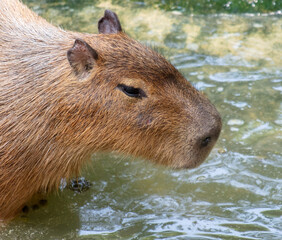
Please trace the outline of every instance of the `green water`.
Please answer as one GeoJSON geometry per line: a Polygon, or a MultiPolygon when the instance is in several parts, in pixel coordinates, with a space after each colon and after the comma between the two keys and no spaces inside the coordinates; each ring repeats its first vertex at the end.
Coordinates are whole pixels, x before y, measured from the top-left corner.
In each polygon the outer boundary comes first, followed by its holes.
{"type": "Polygon", "coordinates": [[[223,129],[220,139],[208,159],[198,169],[176,171],[155,166],[141,160],[124,159],[113,155],[93,156],[92,163],[82,175],[93,184],[87,192],[76,193],[66,188],[48,198],[48,205],[12,222],[8,227],[0,231],[0,239],[140,239],[144,240],[163,239],[282,239],[282,100],[282,20],[279,8],[281,1],[236,1],[241,7],[238,11],[215,7],[225,1],[215,1],[205,9],[208,14],[202,15],[205,4],[209,1],[200,1],[197,9],[197,1],[103,1],[41,1],[26,1],[30,7],[53,23],[72,30],[97,33],[97,21],[103,14],[104,9],[109,8],[117,12],[126,32],[135,38],[158,49],[199,89],[205,92],[216,106],[223,118],[223,129]],[[243,7],[246,2],[259,4],[246,11],[257,14],[241,14],[243,7]],[[225,14],[211,14],[217,11],[225,14]],[[236,12],[240,14],[231,14],[227,12],[236,12]]]}

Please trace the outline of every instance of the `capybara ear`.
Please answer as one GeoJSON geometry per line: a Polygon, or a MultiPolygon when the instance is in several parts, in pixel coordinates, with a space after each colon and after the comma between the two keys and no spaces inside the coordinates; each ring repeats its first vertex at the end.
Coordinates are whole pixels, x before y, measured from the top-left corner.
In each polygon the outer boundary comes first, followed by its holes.
{"type": "Polygon", "coordinates": [[[98,53],[88,44],[83,40],[81,39],[76,39],[74,44],[72,48],[68,50],[67,54],[68,60],[76,75],[83,77],[87,76],[93,68],[96,60],[98,59],[98,53]]]}
{"type": "Polygon", "coordinates": [[[105,10],[104,17],[101,18],[98,23],[98,27],[99,33],[106,34],[112,34],[117,33],[122,31],[122,28],[119,20],[116,14],[116,13],[113,12],[109,10],[105,10]]]}

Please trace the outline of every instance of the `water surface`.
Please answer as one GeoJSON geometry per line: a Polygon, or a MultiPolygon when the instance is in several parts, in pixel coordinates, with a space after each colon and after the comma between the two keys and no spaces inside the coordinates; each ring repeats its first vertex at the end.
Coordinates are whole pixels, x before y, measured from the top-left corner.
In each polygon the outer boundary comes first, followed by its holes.
{"type": "Polygon", "coordinates": [[[82,174],[93,184],[87,192],[76,193],[65,188],[50,196],[47,206],[14,221],[0,233],[0,239],[168,239],[282,239],[282,158],[281,154],[282,138],[281,134],[282,118],[282,71],[282,21],[280,13],[248,14],[222,14],[194,14],[183,5],[153,4],[149,1],[31,1],[24,1],[38,13],[53,23],[70,30],[97,33],[97,22],[107,7],[116,11],[126,32],[143,43],[151,45],[163,54],[183,73],[186,78],[207,95],[216,106],[223,118],[223,129],[220,139],[208,159],[198,169],[176,171],[152,165],[141,160],[124,159],[114,155],[94,155],[91,164],[82,174]]]}

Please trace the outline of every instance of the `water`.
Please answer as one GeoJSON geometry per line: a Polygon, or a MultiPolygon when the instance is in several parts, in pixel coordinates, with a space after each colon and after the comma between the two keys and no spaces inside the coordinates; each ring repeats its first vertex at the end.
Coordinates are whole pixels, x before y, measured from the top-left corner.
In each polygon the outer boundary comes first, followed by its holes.
{"type": "Polygon", "coordinates": [[[96,24],[106,7],[117,12],[127,33],[162,52],[195,86],[206,94],[217,107],[223,118],[223,129],[220,139],[208,159],[198,169],[176,171],[153,165],[141,160],[124,159],[114,155],[94,155],[90,166],[85,169],[83,176],[91,182],[92,186],[88,191],[76,193],[66,188],[48,197],[48,206],[32,212],[28,216],[16,219],[5,229],[1,230],[0,239],[147,239],[282,239],[282,157],[281,153],[282,139],[282,96],[282,58],[282,21],[280,12],[264,14],[225,14],[193,15],[174,5],[168,10],[160,3],[153,5],[148,2],[128,1],[124,2],[116,1],[42,1],[25,1],[37,12],[54,23],[68,29],[86,32],[97,32],[96,24]]]}

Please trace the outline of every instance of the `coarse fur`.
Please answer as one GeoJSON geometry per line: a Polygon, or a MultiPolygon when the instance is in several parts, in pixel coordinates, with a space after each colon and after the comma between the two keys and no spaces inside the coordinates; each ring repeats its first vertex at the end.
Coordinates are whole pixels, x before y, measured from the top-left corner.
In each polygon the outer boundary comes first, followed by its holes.
{"type": "Polygon", "coordinates": [[[0,219],[7,221],[16,216],[28,200],[37,193],[46,193],[58,187],[62,178],[69,178],[78,174],[84,161],[90,158],[91,153],[115,151],[119,153],[143,158],[158,163],[176,168],[192,168],[203,162],[216,142],[221,129],[221,119],[215,107],[199,92],[168,62],[159,54],[127,36],[122,30],[116,15],[108,10],[99,23],[100,34],[85,34],[65,31],[50,24],[30,10],[18,0],[0,0],[0,219]],[[141,98],[126,95],[118,86],[128,86],[141,89],[144,94],[141,98]]]}

